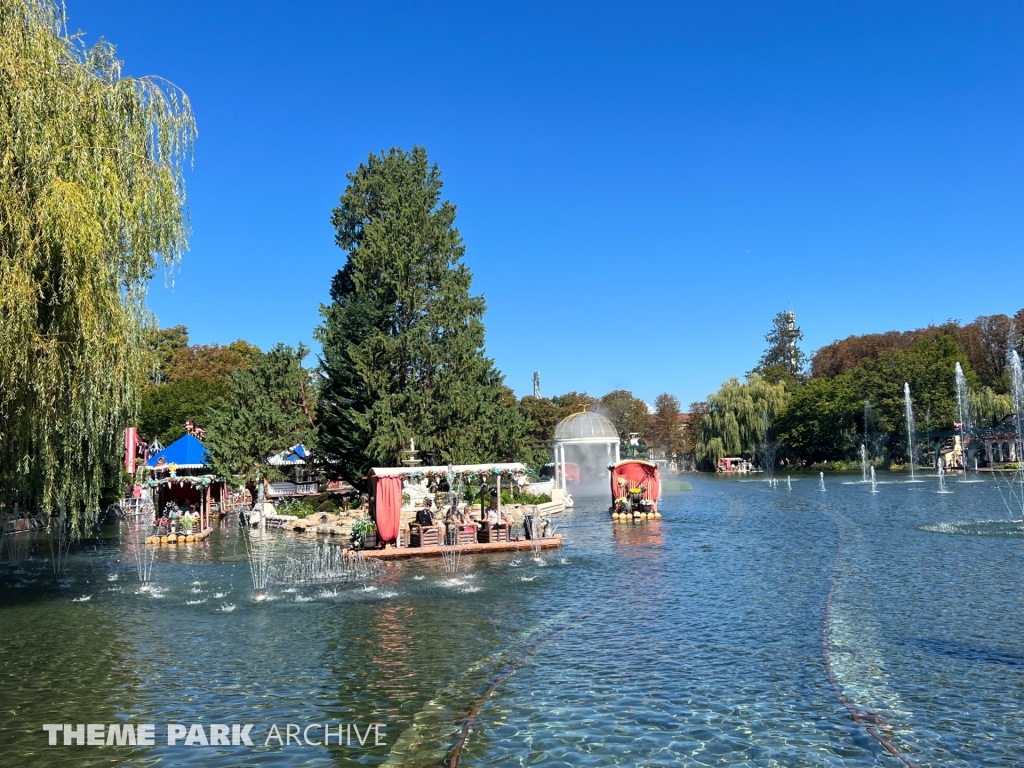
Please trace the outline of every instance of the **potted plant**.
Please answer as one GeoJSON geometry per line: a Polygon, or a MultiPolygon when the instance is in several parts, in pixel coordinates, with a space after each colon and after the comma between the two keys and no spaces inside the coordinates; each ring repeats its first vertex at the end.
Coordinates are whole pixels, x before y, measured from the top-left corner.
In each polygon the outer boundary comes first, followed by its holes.
{"type": "Polygon", "coordinates": [[[353,521],[351,539],[353,547],[357,549],[371,549],[376,548],[377,543],[376,534],[376,527],[373,521],[366,518],[362,518],[353,521]]]}
{"type": "Polygon", "coordinates": [[[194,518],[186,517],[181,520],[182,529],[183,528],[186,535],[192,534],[194,525],[194,518]]]}

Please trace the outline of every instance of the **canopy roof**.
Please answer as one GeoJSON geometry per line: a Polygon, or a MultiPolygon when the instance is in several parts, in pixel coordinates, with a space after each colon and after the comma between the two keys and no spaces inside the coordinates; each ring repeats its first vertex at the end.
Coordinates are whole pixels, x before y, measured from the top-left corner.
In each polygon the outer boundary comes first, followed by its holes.
{"type": "Polygon", "coordinates": [[[172,464],[181,469],[206,468],[209,455],[202,443],[193,435],[187,433],[160,452],[148,458],[146,462],[147,467],[155,468],[172,464]]]}
{"type": "Polygon", "coordinates": [[[474,476],[508,475],[518,476],[527,474],[526,465],[516,462],[512,463],[434,466],[398,467],[393,468],[381,467],[370,468],[369,476],[399,476],[415,478],[426,477],[446,477],[450,472],[459,477],[474,476]]]}
{"type": "Polygon", "coordinates": [[[268,463],[273,466],[305,465],[308,454],[303,444],[300,443],[269,458],[268,463]]]}
{"type": "Polygon", "coordinates": [[[569,416],[556,425],[554,437],[554,443],[588,443],[603,444],[619,442],[619,435],[613,423],[601,414],[589,411],[583,411],[569,416]]]}

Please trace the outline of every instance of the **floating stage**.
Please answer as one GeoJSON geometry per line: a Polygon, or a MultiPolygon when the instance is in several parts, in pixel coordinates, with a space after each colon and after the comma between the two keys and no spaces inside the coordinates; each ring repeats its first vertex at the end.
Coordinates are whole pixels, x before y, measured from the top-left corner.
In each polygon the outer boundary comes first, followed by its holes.
{"type": "MultiPolygon", "coordinates": [[[[555,535],[532,542],[528,540],[465,544],[458,547],[462,554],[470,554],[494,552],[531,552],[531,545],[539,544],[541,549],[561,548],[564,539],[560,533],[555,535]]],[[[444,547],[436,545],[383,549],[363,550],[361,555],[365,558],[394,559],[402,559],[422,557],[440,557],[446,549],[450,551],[457,548],[453,545],[444,547]]]]}
{"type": "Polygon", "coordinates": [[[202,531],[192,534],[181,534],[158,536],[150,536],[146,538],[146,546],[165,545],[174,545],[198,542],[207,538],[213,531],[213,527],[209,527],[202,531]]]}

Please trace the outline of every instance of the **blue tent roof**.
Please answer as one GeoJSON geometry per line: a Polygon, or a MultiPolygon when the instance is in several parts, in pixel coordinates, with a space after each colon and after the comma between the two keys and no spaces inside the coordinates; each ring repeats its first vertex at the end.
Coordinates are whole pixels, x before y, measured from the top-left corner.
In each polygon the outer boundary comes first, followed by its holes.
{"type": "Polygon", "coordinates": [[[202,443],[193,434],[185,434],[162,451],[149,458],[145,465],[149,467],[156,467],[162,457],[166,464],[174,464],[183,468],[198,468],[206,466],[209,455],[202,443]]]}

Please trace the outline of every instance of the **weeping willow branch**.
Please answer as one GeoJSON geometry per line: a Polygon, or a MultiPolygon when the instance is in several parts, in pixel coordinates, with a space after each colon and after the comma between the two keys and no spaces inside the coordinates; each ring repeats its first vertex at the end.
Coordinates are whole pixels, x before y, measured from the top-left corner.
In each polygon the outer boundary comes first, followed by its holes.
{"type": "Polygon", "coordinates": [[[0,0],[0,502],[18,496],[45,513],[64,507],[75,534],[98,513],[101,488],[115,469],[123,428],[134,420],[144,363],[143,332],[152,319],[144,303],[147,285],[156,268],[172,269],[186,249],[189,226],[183,172],[191,157],[196,128],[187,95],[160,78],[124,78],[113,47],[105,41],[86,49],[78,37],[67,35],[60,8],[50,0],[0,0]]]}

